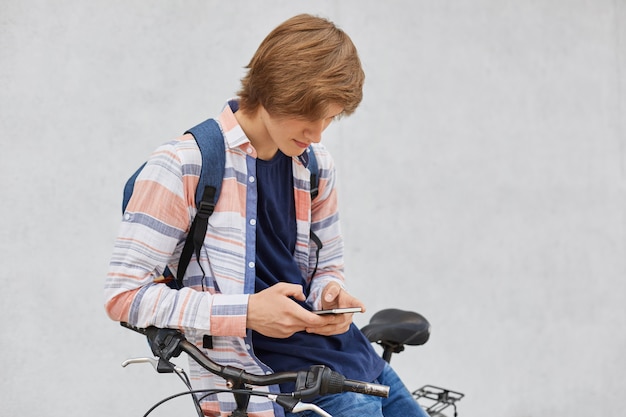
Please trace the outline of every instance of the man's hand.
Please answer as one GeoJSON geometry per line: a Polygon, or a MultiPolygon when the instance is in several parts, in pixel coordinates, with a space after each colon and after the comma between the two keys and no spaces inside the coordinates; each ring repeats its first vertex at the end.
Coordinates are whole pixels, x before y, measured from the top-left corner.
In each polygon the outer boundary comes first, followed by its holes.
{"type": "Polygon", "coordinates": [[[281,338],[286,338],[311,326],[324,326],[325,319],[306,310],[293,300],[305,301],[305,296],[300,285],[284,283],[278,283],[249,297],[247,317],[247,327],[268,337],[281,338]]]}
{"type": "Polygon", "coordinates": [[[344,308],[351,307],[360,307],[364,313],[366,308],[362,302],[345,291],[341,287],[337,282],[330,282],[324,289],[322,293],[322,309],[344,308]]]}
{"type": "MultiPolygon", "coordinates": [[[[345,291],[341,287],[338,283],[330,282],[324,289],[322,293],[322,309],[342,308],[351,307],[360,307],[364,313],[366,308],[362,302],[345,291]]],[[[342,314],[331,314],[324,317],[329,317],[329,321],[322,326],[312,327],[307,327],[306,332],[324,335],[331,335],[345,333],[352,323],[353,313],[344,313],[342,314]]]]}
{"type": "MultiPolygon", "coordinates": [[[[268,337],[281,338],[286,338],[299,331],[305,331],[322,335],[334,335],[346,332],[352,322],[352,314],[331,314],[322,316],[309,312],[292,299],[305,302],[305,296],[300,285],[284,283],[278,283],[258,293],[251,295],[248,302],[247,327],[268,337]]],[[[364,306],[359,300],[351,296],[336,283],[330,283],[324,290],[322,295],[323,299],[322,304],[323,308],[354,307],[360,307],[365,311],[364,306]]]]}

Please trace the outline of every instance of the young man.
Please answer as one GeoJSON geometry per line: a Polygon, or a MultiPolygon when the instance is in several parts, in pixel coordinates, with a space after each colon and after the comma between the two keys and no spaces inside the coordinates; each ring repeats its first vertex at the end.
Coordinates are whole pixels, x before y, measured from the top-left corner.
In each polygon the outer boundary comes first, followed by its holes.
{"type": "MultiPolygon", "coordinates": [[[[186,235],[196,210],[194,198],[201,162],[198,146],[190,134],[158,147],[138,177],[117,238],[105,286],[107,314],[113,319],[141,327],[153,326],[180,329],[190,341],[201,347],[205,335],[211,336],[212,344],[204,352],[216,362],[241,367],[252,373],[304,370],[315,364],[324,364],[352,379],[377,382],[392,386],[390,399],[347,393],[319,398],[318,403],[333,416],[419,416],[424,415],[389,366],[385,364],[353,323],[351,314],[319,316],[309,310],[343,307],[365,307],[344,288],[343,263],[343,244],[339,226],[333,159],[320,143],[322,133],[334,119],[353,113],[361,101],[364,76],[356,49],[347,35],[330,21],[308,15],[299,15],[284,22],[268,35],[252,58],[237,98],[229,102],[217,119],[224,135],[226,167],[220,197],[211,218],[199,259],[193,257],[180,290],[171,289],[158,280],[167,265],[175,272],[186,235]],[[311,202],[308,146],[312,145],[319,168],[319,195],[311,202]],[[321,249],[309,238],[311,230],[322,242],[321,249]]],[[[221,394],[207,398],[202,405],[205,416],[220,416],[234,408],[232,395],[221,394]]],[[[195,389],[224,388],[224,381],[190,362],[195,389]]],[[[250,416],[283,415],[283,410],[262,398],[252,396],[249,408],[250,416]]]]}

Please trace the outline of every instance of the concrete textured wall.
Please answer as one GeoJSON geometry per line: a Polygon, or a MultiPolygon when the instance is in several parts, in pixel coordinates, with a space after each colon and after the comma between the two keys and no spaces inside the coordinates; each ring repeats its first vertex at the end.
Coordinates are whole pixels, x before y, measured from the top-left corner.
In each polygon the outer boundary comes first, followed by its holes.
{"type": "MultiPolygon", "coordinates": [[[[331,18],[350,34],[359,49],[367,75],[364,101],[356,114],[329,128],[324,141],[337,158],[349,288],[370,307],[356,322],[363,326],[376,309],[396,307],[420,311],[431,321],[434,333],[426,346],[410,348],[392,360],[411,389],[428,383],[460,390],[467,395],[459,405],[460,416],[496,416],[501,417],[619,415],[626,386],[626,256],[626,4],[625,0],[449,1],[343,1],[69,0],[3,0],[0,4],[0,180],[0,254],[2,271],[0,353],[0,400],[3,415],[61,417],[86,416],[138,416],[162,396],[183,390],[174,376],[159,376],[147,367],[120,368],[122,359],[148,354],[144,340],[109,321],[103,310],[102,284],[119,219],[122,183],[154,147],[218,111],[237,88],[244,67],[263,37],[280,22],[296,13],[307,12],[331,18]]],[[[182,399],[167,408],[191,416],[192,408],[182,399]]]]}

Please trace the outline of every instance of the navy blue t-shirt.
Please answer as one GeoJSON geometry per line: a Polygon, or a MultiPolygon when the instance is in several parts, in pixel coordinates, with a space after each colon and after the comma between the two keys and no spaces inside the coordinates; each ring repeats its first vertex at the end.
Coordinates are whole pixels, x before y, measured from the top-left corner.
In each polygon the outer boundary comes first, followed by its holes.
{"type": "MultiPolygon", "coordinates": [[[[296,241],[296,220],[293,184],[292,159],[279,151],[270,161],[257,160],[257,176],[258,198],[256,245],[256,272],[255,291],[258,292],[279,282],[293,283],[302,285],[306,295],[307,286],[293,257],[296,241]]],[[[385,362],[377,354],[369,342],[353,323],[346,333],[333,336],[324,336],[303,332],[299,332],[286,339],[266,337],[256,332],[252,332],[254,351],[257,357],[276,372],[307,369],[312,365],[323,364],[351,379],[373,381],[382,371],[385,362]]],[[[293,390],[293,384],[286,384],[280,388],[284,391],[293,390]]]]}

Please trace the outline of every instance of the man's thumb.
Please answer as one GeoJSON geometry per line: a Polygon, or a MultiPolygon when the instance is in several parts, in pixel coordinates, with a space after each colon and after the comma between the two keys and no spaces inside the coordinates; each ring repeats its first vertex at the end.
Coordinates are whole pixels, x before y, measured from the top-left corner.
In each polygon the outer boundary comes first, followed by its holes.
{"type": "Polygon", "coordinates": [[[327,302],[331,302],[335,300],[335,299],[338,295],[340,291],[340,288],[335,285],[332,285],[326,292],[324,299],[327,302]]]}

